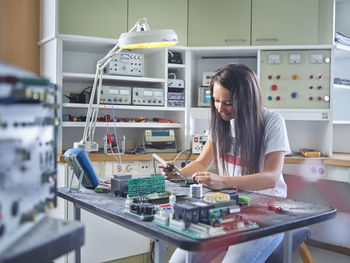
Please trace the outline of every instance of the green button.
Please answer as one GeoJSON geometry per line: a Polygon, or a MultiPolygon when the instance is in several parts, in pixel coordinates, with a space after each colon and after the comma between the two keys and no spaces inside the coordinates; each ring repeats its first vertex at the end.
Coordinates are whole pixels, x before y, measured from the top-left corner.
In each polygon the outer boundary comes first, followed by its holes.
{"type": "Polygon", "coordinates": [[[272,100],[272,96],[268,96],[268,100],[271,101],[272,100]]]}

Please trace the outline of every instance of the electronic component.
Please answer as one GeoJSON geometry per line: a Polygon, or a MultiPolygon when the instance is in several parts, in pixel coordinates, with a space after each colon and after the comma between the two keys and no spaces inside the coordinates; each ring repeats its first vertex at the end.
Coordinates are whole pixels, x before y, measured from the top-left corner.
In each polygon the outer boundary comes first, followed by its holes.
{"type": "Polygon", "coordinates": [[[133,87],[132,104],[137,105],[144,105],[163,106],[164,104],[164,93],[162,89],[146,88],[141,88],[133,87]]]}
{"type": "Polygon", "coordinates": [[[281,59],[281,56],[278,54],[268,54],[268,62],[266,63],[271,64],[280,64],[281,62],[280,63],[281,59]]]}
{"type": "Polygon", "coordinates": [[[142,137],[143,142],[143,147],[146,152],[176,152],[177,150],[176,142],[175,138],[175,134],[174,130],[170,129],[166,129],[158,130],[154,129],[152,130],[148,129],[144,131],[144,135],[142,137]]]}
{"type": "Polygon", "coordinates": [[[192,135],[192,153],[194,154],[198,154],[202,151],[204,146],[208,139],[208,135],[200,134],[196,134],[192,135]]]}
{"type": "Polygon", "coordinates": [[[215,72],[203,72],[202,75],[202,86],[209,86],[213,77],[215,74],[215,72]]]}
{"type": "Polygon", "coordinates": [[[128,179],[128,197],[140,196],[144,196],[148,194],[159,193],[164,193],[165,191],[165,177],[163,176],[152,176],[152,177],[130,179],[128,179]]]}
{"type": "Polygon", "coordinates": [[[178,52],[176,52],[168,50],[168,63],[178,64],[182,64],[183,63],[181,54],[178,52]]]}
{"type": "Polygon", "coordinates": [[[56,205],[56,176],[57,172],[56,153],[56,140],[58,120],[57,115],[57,87],[45,79],[38,78],[31,74],[0,62],[0,72],[10,72],[16,75],[0,76],[0,125],[1,129],[0,148],[0,253],[1,254],[44,218],[47,211],[56,205]]]}
{"type": "Polygon", "coordinates": [[[202,86],[198,88],[198,107],[210,107],[211,94],[210,89],[209,87],[204,87],[202,86]]]}
{"type": "Polygon", "coordinates": [[[125,154],[125,146],[126,138],[123,134],[122,138],[118,138],[118,142],[115,134],[109,134],[111,135],[104,136],[103,141],[104,139],[104,154],[109,155],[113,155],[113,151],[114,153],[125,154]]]}
{"type": "Polygon", "coordinates": [[[131,103],[131,87],[117,86],[102,86],[101,89],[100,99],[102,99],[103,100],[105,104],[115,104],[130,105],[131,103]]]}
{"type": "Polygon", "coordinates": [[[131,202],[129,198],[125,203],[125,208],[123,212],[136,217],[141,220],[152,220],[156,211],[156,206],[154,205],[152,200],[146,197],[137,197],[132,199],[132,201],[131,202]]]}
{"type": "Polygon", "coordinates": [[[128,175],[114,175],[114,176],[111,180],[111,192],[117,196],[126,197],[128,193],[128,180],[132,178],[130,174],[126,174],[128,175]]]}
{"type": "Polygon", "coordinates": [[[201,199],[203,196],[203,186],[200,184],[194,184],[190,185],[190,197],[196,199],[201,199]]]}
{"type": "Polygon", "coordinates": [[[144,54],[142,53],[138,53],[125,50],[124,50],[120,52],[118,56],[109,62],[109,66],[106,67],[106,73],[109,74],[118,75],[139,76],[144,76],[144,54]]]}

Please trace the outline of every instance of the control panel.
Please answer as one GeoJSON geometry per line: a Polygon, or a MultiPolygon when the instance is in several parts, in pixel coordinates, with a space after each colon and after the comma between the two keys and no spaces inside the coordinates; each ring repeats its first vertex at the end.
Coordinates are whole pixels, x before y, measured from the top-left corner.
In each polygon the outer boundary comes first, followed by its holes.
{"type": "Polygon", "coordinates": [[[101,91],[100,98],[107,104],[117,104],[130,105],[131,103],[131,87],[113,86],[103,86],[101,87],[101,91]]]}
{"type": "Polygon", "coordinates": [[[202,152],[204,146],[208,139],[208,135],[200,134],[195,134],[193,135],[192,136],[192,153],[197,154],[201,153],[201,150],[202,152]]]}
{"type": "Polygon", "coordinates": [[[119,75],[138,76],[144,76],[144,54],[142,53],[131,52],[126,50],[121,51],[118,56],[112,60],[110,62],[108,67],[106,67],[107,74],[119,75]]]}
{"type": "Polygon", "coordinates": [[[148,105],[163,106],[164,104],[164,93],[162,89],[146,88],[140,88],[134,87],[133,89],[132,104],[137,105],[148,105]]]}
{"type": "Polygon", "coordinates": [[[330,59],[330,50],[274,50],[270,51],[262,51],[260,65],[261,69],[260,80],[262,91],[262,95],[263,105],[269,108],[312,109],[329,109],[330,105],[330,70],[331,66],[330,59]]]}
{"type": "Polygon", "coordinates": [[[211,97],[210,88],[206,86],[202,86],[198,88],[198,107],[210,107],[210,103],[211,97]]]}
{"type": "Polygon", "coordinates": [[[57,108],[56,86],[51,84],[46,79],[32,78],[19,78],[15,76],[0,76],[0,88],[3,92],[0,97],[0,197],[0,254],[44,218],[48,209],[56,205],[56,144],[57,108]]]}

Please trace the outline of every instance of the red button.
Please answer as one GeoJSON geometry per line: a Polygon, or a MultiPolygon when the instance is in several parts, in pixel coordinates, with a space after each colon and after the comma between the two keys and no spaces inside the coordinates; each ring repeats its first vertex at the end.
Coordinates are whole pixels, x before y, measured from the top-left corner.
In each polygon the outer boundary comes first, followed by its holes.
{"type": "Polygon", "coordinates": [[[278,87],[276,86],[278,85],[272,85],[271,88],[273,91],[276,91],[278,87]]]}
{"type": "Polygon", "coordinates": [[[309,101],[313,101],[313,97],[311,95],[309,98],[309,101]]]}
{"type": "Polygon", "coordinates": [[[323,75],[321,74],[319,74],[318,77],[319,80],[323,79],[323,75]]]}
{"type": "Polygon", "coordinates": [[[318,100],[321,101],[322,99],[322,97],[320,96],[318,96],[318,100]]]}
{"type": "Polygon", "coordinates": [[[314,75],[310,75],[309,77],[310,79],[314,79],[314,75]]]}
{"type": "Polygon", "coordinates": [[[276,99],[278,101],[281,99],[280,96],[277,96],[276,99]]]}
{"type": "Polygon", "coordinates": [[[268,79],[272,79],[272,75],[268,75],[268,79]]]}
{"type": "Polygon", "coordinates": [[[276,79],[280,79],[280,75],[278,75],[277,74],[276,79]]]}

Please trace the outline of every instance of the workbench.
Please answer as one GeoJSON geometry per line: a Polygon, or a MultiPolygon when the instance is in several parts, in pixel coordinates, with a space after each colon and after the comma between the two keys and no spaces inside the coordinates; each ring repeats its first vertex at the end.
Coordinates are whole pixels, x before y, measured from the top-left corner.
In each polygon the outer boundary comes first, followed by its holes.
{"type": "MultiPolygon", "coordinates": [[[[285,250],[284,256],[285,262],[291,262],[291,235],[288,234],[290,230],[324,221],[335,217],[336,213],[336,209],[328,206],[311,204],[306,202],[299,202],[288,199],[279,198],[250,192],[240,192],[240,194],[251,198],[251,205],[240,212],[249,215],[250,219],[258,223],[260,227],[257,229],[233,233],[201,240],[191,238],[156,225],[152,222],[142,221],[123,213],[125,199],[108,193],[101,194],[84,188],[79,192],[69,192],[67,188],[58,188],[57,196],[74,203],[75,220],[80,220],[80,209],[86,210],[94,214],[155,240],[155,248],[156,262],[166,262],[165,253],[166,243],[170,243],[176,246],[189,251],[188,258],[191,259],[191,252],[196,251],[200,251],[213,249],[251,240],[278,233],[285,232],[284,246],[285,250]],[[282,213],[278,213],[268,210],[267,205],[271,203],[275,204],[283,208],[282,213]]],[[[167,181],[166,188],[174,191],[183,192],[189,195],[189,189],[167,181]]],[[[80,262],[80,250],[76,250],[76,262],[80,262]]]]}

